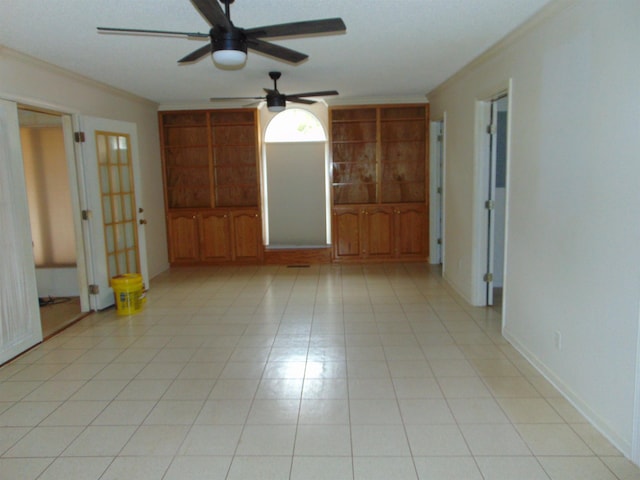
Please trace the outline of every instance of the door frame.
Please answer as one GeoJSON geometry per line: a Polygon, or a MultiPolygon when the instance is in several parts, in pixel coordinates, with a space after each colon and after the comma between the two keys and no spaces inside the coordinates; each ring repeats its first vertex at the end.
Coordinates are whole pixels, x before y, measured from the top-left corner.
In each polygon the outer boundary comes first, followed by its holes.
{"type": "Polygon", "coordinates": [[[62,121],[65,153],[69,178],[69,182],[76,254],[77,274],[80,303],[82,312],[87,312],[91,310],[89,294],[90,272],[87,257],[91,253],[86,251],[81,217],[81,213],[84,208],[83,201],[83,191],[85,187],[83,181],[81,156],[78,145],[73,138],[73,133],[79,130],[79,112],[75,109],[56,104],[9,94],[0,93],[0,99],[15,102],[18,108],[26,108],[61,116],[62,121]]]}

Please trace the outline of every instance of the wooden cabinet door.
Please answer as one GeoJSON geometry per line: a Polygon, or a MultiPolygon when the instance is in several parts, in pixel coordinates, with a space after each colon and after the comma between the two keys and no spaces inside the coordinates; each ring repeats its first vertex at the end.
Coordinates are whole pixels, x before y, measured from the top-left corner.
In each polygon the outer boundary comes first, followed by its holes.
{"type": "Polygon", "coordinates": [[[392,208],[388,207],[367,207],[362,213],[361,217],[363,234],[363,255],[371,259],[380,258],[391,258],[394,253],[394,213],[392,208]]]}
{"type": "Polygon", "coordinates": [[[410,257],[427,259],[427,249],[428,241],[426,207],[422,205],[404,206],[396,208],[396,234],[395,238],[396,244],[396,255],[399,257],[411,258],[410,257]]]}
{"type": "Polygon", "coordinates": [[[231,217],[232,223],[232,232],[233,256],[234,260],[241,261],[255,262],[262,260],[263,245],[262,240],[260,216],[257,210],[234,210],[231,217]]]}
{"type": "Polygon", "coordinates": [[[351,259],[360,257],[362,253],[360,219],[360,208],[341,208],[333,210],[333,226],[332,230],[334,259],[339,260],[351,259]]]}
{"type": "Polygon", "coordinates": [[[170,263],[184,263],[197,262],[199,258],[198,216],[192,212],[185,212],[183,213],[172,213],[168,216],[169,256],[170,263]]]}
{"type": "Polygon", "coordinates": [[[212,213],[204,213],[200,214],[200,257],[202,261],[210,262],[211,261],[215,262],[228,261],[232,259],[232,251],[230,241],[230,217],[228,212],[216,212],[212,213]]]}

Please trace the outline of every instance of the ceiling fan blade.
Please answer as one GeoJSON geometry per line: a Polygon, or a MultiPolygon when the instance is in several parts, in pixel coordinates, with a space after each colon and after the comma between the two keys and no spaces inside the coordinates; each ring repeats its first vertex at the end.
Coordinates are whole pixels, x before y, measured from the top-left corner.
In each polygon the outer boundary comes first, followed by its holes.
{"type": "Polygon", "coordinates": [[[189,38],[209,38],[209,34],[204,33],[192,32],[183,32],[171,31],[159,30],[137,29],[118,28],[104,27],[97,27],[98,33],[112,33],[119,34],[117,33],[127,34],[137,34],[160,35],[168,35],[185,36],[189,38]]]}
{"type": "Polygon", "coordinates": [[[191,0],[191,1],[197,9],[207,20],[212,26],[219,26],[226,30],[232,30],[232,24],[225,14],[217,0],[191,0]]]}
{"type": "Polygon", "coordinates": [[[243,30],[247,37],[254,38],[263,38],[314,34],[346,31],[346,26],[341,18],[324,19],[289,23],[252,28],[243,30]]]}
{"type": "Polygon", "coordinates": [[[179,60],[178,63],[187,63],[195,61],[211,53],[211,45],[210,43],[192,52],[179,60]]]}
{"type": "Polygon", "coordinates": [[[298,63],[308,58],[308,55],[277,45],[254,38],[247,38],[246,43],[247,43],[247,47],[253,50],[279,59],[293,63],[298,63]]]}
{"type": "Polygon", "coordinates": [[[289,99],[289,97],[321,97],[335,95],[339,95],[338,91],[332,90],[334,91],[323,91],[311,92],[299,93],[288,95],[287,94],[287,99],[289,99]]]}
{"type": "Polygon", "coordinates": [[[313,100],[305,99],[293,96],[287,96],[285,97],[286,101],[297,103],[306,104],[310,105],[311,104],[317,103],[317,102],[313,100]]]}
{"type": "Polygon", "coordinates": [[[263,100],[267,97],[262,97],[256,96],[254,97],[214,97],[210,98],[210,101],[218,101],[237,100],[263,100]]]}

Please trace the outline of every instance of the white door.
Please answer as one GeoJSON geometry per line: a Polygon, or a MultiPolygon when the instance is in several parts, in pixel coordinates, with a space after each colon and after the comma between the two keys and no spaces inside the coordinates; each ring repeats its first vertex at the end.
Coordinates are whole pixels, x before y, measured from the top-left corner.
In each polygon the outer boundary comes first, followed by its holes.
{"type": "Polygon", "coordinates": [[[28,206],[17,109],[17,103],[0,100],[0,245],[2,249],[0,256],[0,365],[33,346],[42,340],[42,334],[31,237],[28,206]]]}
{"type": "Polygon", "coordinates": [[[113,291],[110,286],[110,278],[123,273],[138,273],[142,275],[144,284],[148,286],[148,278],[143,208],[141,202],[140,174],[136,125],[132,123],[91,117],[83,117],[79,120],[85,137],[81,147],[83,161],[84,193],[86,204],[85,243],[88,247],[91,284],[96,286],[91,295],[92,308],[101,310],[114,304],[113,291]]]}
{"type": "Polygon", "coordinates": [[[487,231],[487,256],[486,275],[485,279],[487,288],[486,293],[486,304],[489,306],[493,305],[493,291],[494,285],[493,281],[494,269],[495,239],[495,198],[497,147],[497,106],[495,101],[492,101],[490,111],[490,121],[487,133],[490,137],[489,142],[488,171],[488,194],[485,206],[487,214],[487,222],[488,226],[487,231]]]}
{"type": "Polygon", "coordinates": [[[444,121],[433,121],[430,126],[430,143],[431,147],[430,156],[430,210],[429,214],[430,222],[430,246],[429,263],[434,264],[441,264],[443,255],[443,230],[442,226],[443,208],[443,176],[444,138],[444,121]]]}

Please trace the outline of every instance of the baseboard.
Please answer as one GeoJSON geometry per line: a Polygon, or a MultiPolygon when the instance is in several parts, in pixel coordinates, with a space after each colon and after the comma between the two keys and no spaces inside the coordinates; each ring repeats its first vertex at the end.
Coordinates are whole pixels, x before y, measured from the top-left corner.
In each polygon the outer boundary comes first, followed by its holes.
{"type": "Polygon", "coordinates": [[[507,331],[503,331],[503,336],[534,368],[559,391],[566,400],[581,414],[610,442],[628,458],[630,459],[632,453],[631,444],[627,441],[619,436],[615,431],[611,430],[605,421],[595,412],[591,409],[587,403],[549,369],[539,359],[514,337],[507,331]]]}

